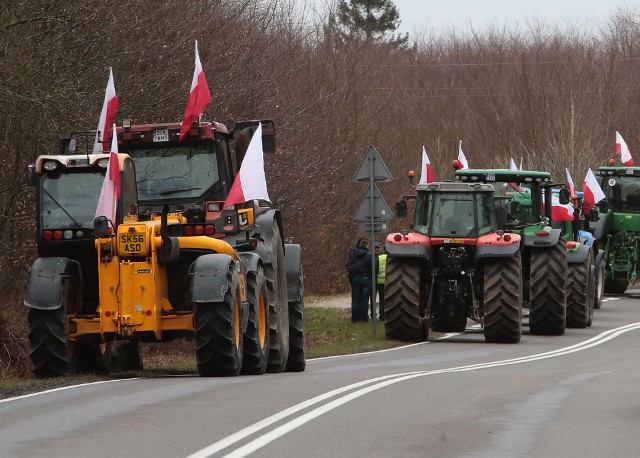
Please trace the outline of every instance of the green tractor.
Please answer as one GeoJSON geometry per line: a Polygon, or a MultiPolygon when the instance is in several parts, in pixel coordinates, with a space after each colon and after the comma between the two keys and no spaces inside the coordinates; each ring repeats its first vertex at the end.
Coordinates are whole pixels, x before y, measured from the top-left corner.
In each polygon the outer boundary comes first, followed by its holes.
{"type": "Polygon", "coordinates": [[[625,292],[630,282],[634,282],[638,278],[640,257],[640,167],[608,166],[599,168],[598,179],[600,185],[607,198],[598,203],[597,210],[591,213],[590,224],[598,248],[604,250],[604,293],[621,294],[625,292]]]}
{"type": "MultiPolygon", "coordinates": [[[[574,298],[569,290],[567,277],[569,253],[562,229],[554,226],[552,215],[552,206],[543,207],[543,203],[552,201],[552,188],[554,184],[549,173],[532,171],[515,171],[503,169],[470,170],[465,169],[455,171],[456,180],[465,183],[489,183],[494,185],[498,220],[503,220],[506,231],[521,236],[520,250],[522,255],[522,264],[524,291],[524,301],[529,305],[529,326],[531,334],[546,335],[563,335],[567,324],[567,305],[581,300],[581,307],[586,309],[589,298],[574,298]]],[[[565,190],[562,194],[562,202],[567,203],[569,194],[565,190]]],[[[584,266],[580,274],[586,279],[589,274],[584,266]]]]}

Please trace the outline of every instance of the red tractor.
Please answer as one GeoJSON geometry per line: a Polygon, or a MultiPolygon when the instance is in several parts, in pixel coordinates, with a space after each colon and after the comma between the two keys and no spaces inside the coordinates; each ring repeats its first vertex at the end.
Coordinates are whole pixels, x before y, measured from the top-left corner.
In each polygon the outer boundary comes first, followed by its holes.
{"type": "Polygon", "coordinates": [[[440,332],[465,332],[468,318],[482,325],[486,342],[515,343],[521,339],[523,282],[521,270],[520,235],[508,233],[498,229],[506,222],[506,217],[494,204],[494,188],[491,184],[442,182],[418,185],[414,221],[411,229],[388,235],[386,241],[387,261],[385,287],[385,333],[388,338],[415,341],[427,339],[430,330],[440,332]]]}

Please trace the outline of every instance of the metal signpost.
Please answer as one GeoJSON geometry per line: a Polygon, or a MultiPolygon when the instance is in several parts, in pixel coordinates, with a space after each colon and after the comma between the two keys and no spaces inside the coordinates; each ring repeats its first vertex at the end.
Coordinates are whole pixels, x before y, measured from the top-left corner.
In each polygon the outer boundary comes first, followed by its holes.
{"type": "MultiPolygon", "coordinates": [[[[374,182],[388,182],[392,180],[392,176],[376,150],[373,146],[369,146],[352,180],[356,184],[369,182],[369,186],[362,199],[352,219],[359,221],[358,231],[370,233],[370,247],[374,247],[376,232],[387,233],[387,222],[394,216],[374,182]]],[[[372,282],[371,295],[373,331],[373,335],[376,336],[376,320],[375,307],[376,285],[377,280],[375,270],[376,262],[375,255],[372,251],[371,278],[372,282]]]]}

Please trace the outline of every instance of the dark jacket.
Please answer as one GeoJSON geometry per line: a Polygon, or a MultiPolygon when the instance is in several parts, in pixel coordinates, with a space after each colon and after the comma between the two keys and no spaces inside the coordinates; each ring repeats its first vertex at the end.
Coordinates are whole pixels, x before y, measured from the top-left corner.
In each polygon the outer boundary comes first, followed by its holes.
{"type": "Polygon", "coordinates": [[[350,276],[351,278],[358,277],[364,277],[371,278],[372,273],[371,272],[372,254],[366,249],[362,247],[358,247],[353,249],[350,253],[350,257],[354,257],[358,258],[361,262],[360,262],[357,270],[350,276]]]}

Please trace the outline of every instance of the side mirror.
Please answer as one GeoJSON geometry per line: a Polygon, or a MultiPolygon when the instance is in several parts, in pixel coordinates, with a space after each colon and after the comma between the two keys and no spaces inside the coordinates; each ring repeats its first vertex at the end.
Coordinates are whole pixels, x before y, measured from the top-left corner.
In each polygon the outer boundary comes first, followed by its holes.
{"type": "Polygon", "coordinates": [[[406,201],[403,199],[399,199],[395,204],[395,210],[396,216],[403,218],[408,216],[407,204],[406,201]]]}
{"type": "Polygon", "coordinates": [[[604,200],[604,199],[599,202],[596,205],[602,213],[607,213],[609,210],[609,206],[607,200],[604,200]]]}
{"type": "Polygon", "coordinates": [[[77,140],[74,138],[64,138],[60,140],[60,155],[71,155],[76,154],[77,146],[77,140]]]}
{"type": "Polygon", "coordinates": [[[112,235],[109,230],[109,219],[105,216],[99,216],[94,219],[94,234],[96,238],[106,238],[112,235]]]}
{"type": "Polygon", "coordinates": [[[571,200],[570,195],[568,189],[564,188],[559,190],[559,202],[564,205],[569,204],[571,200]]]}
{"type": "Polygon", "coordinates": [[[276,150],[276,146],[275,125],[271,124],[272,125],[262,125],[262,138],[263,154],[274,154],[276,150]]]}
{"type": "Polygon", "coordinates": [[[35,164],[29,164],[27,167],[27,172],[26,179],[28,186],[35,187],[36,183],[36,177],[35,164]]]}

